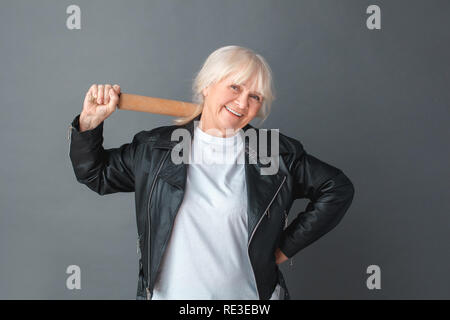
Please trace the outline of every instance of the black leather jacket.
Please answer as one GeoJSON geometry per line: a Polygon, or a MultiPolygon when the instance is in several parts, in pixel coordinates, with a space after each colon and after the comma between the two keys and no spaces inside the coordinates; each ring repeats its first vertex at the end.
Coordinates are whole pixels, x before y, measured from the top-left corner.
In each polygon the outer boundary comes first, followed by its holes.
{"type": "MultiPolygon", "coordinates": [[[[275,261],[274,251],[278,248],[289,258],[334,228],[339,222],[351,204],[354,194],[353,184],[341,170],[328,164],[305,152],[301,142],[279,133],[279,169],[275,175],[261,175],[260,171],[264,162],[259,160],[258,152],[253,152],[246,138],[245,143],[246,162],[245,168],[248,202],[248,254],[253,269],[260,300],[269,299],[278,283],[284,288],[284,299],[291,299],[281,272],[275,261]],[[287,226],[288,214],[294,200],[307,197],[310,201],[304,210],[287,226]],[[257,164],[248,160],[252,154],[257,155],[257,164]]],[[[175,128],[187,128],[193,137],[194,120],[199,120],[200,116],[185,125],[181,126],[171,125],[137,133],[131,143],[124,144],[118,148],[103,149],[103,122],[94,129],[79,133],[79,114],[70,125],[70,156],[77,181],[88,186],[92,190],[101,195],[119,192],[134,192],[135,196],[138,237],[139,272],[137,299],[151,299],[156,278],[172,229],[177,212],[182,202],[186,183],[188,163],[175,164],[171,159],[170,154],[173,148],[180,141],[171,141],[171,134],[175,128]]],[[[243,128],[244,132],[250,128],[258,130],[249,124],[243,128]]]]}

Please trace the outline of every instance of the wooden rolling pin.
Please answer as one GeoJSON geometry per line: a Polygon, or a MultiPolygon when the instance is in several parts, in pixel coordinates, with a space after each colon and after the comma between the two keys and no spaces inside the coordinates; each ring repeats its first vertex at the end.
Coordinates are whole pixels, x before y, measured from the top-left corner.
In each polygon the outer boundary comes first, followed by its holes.
{"type": "Polygon", "coordinates": [[[190,103],[181,101],[158,98],[151,97],[124,93],[119,93],[119,99],[118,108],[122,110],[128,110],[152,113],[172,116],[183,117],[190,116],[194,114],[199,107],[197,104],[190,103]]]}

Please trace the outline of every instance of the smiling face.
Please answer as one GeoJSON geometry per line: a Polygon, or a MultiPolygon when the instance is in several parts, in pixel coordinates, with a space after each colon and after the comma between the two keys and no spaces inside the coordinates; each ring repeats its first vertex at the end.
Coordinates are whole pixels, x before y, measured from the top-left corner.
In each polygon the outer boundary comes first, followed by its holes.
{"type": "Polygon", "coordinates": [[[217,136],[226,137],[247,125],[258,113],[263,103],[263,98],[262,94],[256,91],[256,77],[254,76],[245,83],[241,84],[237,84],[233,82],[233,74],[205,88],[202,92],[204,96],[204,106],[200,120],[200,128],[204,131],[217,136]]]}

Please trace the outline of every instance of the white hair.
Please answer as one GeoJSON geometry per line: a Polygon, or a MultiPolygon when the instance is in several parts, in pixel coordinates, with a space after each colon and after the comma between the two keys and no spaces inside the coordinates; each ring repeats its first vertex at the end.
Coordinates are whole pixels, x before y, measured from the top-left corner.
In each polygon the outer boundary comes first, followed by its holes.
{"type": "Polygon", "coordinates": [[[199,106],[192,115],[185,117],[178,118],[173,120],[176,125],[182,125],[190,121],[199,115],[203,111],[204,97],[202,93],[203,89],[210,85],[220,81],[232,74],[235,74],[233,79],[236,84],[242,84],[256,75],[256,89],[263,97],[263,103],[256,117],[262,118],[261,123],[267,118],[270,112],[272,103],[275,98],[273,83],[272,72],[268,64],[264,58],[250,49],[238,46],[226,46],[216,50],[210,54],[197,74],[193,82],[192,88],[193,94],[192,101],[199,106]]]}

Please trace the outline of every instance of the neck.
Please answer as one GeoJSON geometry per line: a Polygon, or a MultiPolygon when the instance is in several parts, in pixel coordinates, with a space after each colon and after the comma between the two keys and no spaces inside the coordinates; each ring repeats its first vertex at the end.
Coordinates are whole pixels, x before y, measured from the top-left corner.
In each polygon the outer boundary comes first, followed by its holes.
{"type": "Polygon", "coordinates": [[[214,136],[223,138],[230,137],[236,134],[239,130],[240,129],[228,128],[219,128],[211,124],[213,123],[205,113],[202,113],[201,117],[198,124],[199,128],[204,132],[214,136]]]}

